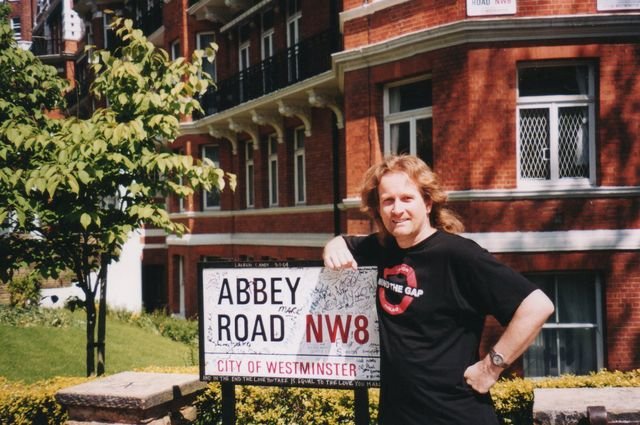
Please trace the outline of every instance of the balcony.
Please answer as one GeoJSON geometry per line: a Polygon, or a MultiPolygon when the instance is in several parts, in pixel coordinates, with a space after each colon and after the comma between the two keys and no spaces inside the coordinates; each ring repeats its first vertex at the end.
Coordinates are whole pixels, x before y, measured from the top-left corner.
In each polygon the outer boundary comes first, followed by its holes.
{"type": "Polygon", "coordinates": [[[46,56],[61,55],[64,51],[64,41],[60,38],[47,38],[39,36],[33,36],[32,40],[31,49],[34,55],[39,56],[46,56]]]}
{"type": "Polygon", "coordinates": [[[136,8],[133,13],[134,15],[134,27],[142,30],[145,35],[149,36],[163,26],[163,19],[162,6],[164,2],[163,0],[156,0],[149,10],[136,2],[136,8]]]}
{"type": "Polygon", "coordinates": [[[206,115],[211,115],[234,107],[243,103],[260,97],[322,73],[331,69],[331,54],[339,49],[339,40],[334,31],[326,31],[303,41],[261,62],[242,71],[230,78],[219,81],[200,100],[206,115]]]}

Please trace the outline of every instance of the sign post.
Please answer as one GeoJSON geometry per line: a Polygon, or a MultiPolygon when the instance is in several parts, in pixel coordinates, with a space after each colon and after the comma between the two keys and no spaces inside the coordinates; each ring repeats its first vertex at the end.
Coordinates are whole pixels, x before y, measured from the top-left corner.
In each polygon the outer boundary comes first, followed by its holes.
{"type": "Polygon", "coordinates": [[[357,425],[369,423],[367,388],[379,386],[379,344],[375,297],[377,272],[375,267],[363,267],[356,270],[333,271],[325,268],[318,262],[239,262],[235,263],[203,263],[199,265],[199,292],[200,380],[221,382],[223,390],[223,413],[225,424],[235,423],[234,384],[320,387],[329,388],[354,388],[355,394],[357,425]]]}

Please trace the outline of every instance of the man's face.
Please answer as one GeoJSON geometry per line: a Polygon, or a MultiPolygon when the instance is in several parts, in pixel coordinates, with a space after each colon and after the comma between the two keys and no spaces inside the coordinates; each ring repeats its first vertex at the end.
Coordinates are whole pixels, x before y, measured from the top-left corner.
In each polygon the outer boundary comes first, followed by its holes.
{"type": "Polygon", "coordinates": [[[431,201],[425,201],[415,183],[403,172],[389,172],[381,178],[378,190],[380,203],[379,208],[381,219],[386,229],[396,240],[399,247],[408,248],[427,238],[435,230],[431,227],[428,216],[431,208],[431,201]]]}

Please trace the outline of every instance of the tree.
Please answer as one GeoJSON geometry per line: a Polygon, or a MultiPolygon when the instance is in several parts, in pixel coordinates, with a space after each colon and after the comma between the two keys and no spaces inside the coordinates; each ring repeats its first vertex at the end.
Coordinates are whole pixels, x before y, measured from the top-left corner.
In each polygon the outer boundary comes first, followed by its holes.
{"type": "Polygon", "coordinates": [[[72,270],[85,297],[87,351],[86,355],[87,375],[104,373],[107,266],[119,258],[120,252],[131,232],[145,225],[163,229],[169,233],[180,235],[189,230],[183,225],[172,221],[164,204],[167,195],[188,196],[197,189],[222,190],[226,180],[235,188],[235,177],[222,171],[207,160],[201,161],[173,152],[170,145],[179,134],[179,118],[201,109],[196,97],[204,93],[211,79],[201,68],[205,53],[212,61],[216,46],[195,53],[189,62],[181,58],[171,62],[166,51],[157,48],[127,19],[117,18],[112,25],[124,44],[113,53],[101,51],[91,53],[95,78],[90,91],[109,106],[96,110],[88,120],[70,117],[56,119],[48,117],[45,111],[62,105],[62,90],[66,85],[28,52],[18,52],[15,43],[7,36],[4,22],[0,31],[0,73],[12,76],[8,87],[0,88],[0,112],[4,121],[0,126],[0,225],[5,231],[0,237],[0,253],[11,252],[10,263],[3,268],[5,276],[18,265],[30,264],[44,275],[53,275],[62,270],[72,270]],[[40,72],[39,77],[22,70],[23,62],[30,64],[40,72]],[[26,87],[27,99],[14,91],[19,87],[26,87]]]}

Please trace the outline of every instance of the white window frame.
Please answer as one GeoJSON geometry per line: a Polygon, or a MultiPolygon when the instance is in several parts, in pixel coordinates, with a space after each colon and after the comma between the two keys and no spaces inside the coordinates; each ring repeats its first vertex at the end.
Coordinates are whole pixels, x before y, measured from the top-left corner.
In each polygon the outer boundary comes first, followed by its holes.
{"type": "MultiPolygon", "coordinates": [[[[203,50],[208,47],[209,47],[209,43],[203,42],[203,38],[208,36],[212,37],[212,41],[214,42],[216,41],[215,32],[207,31],[205,32],[198,32],[196,35],[196,48],[199,50],[203,50]]],[[[217,74],[216,61],[210,62],[205,59],[203,63],[203,69],[207,67],[211,68],[210,72],[205,69],[212,77],[213,81],[217,81],[217,74]]]]}
{"type": "MultiPolygon", "coordinates": [[[[554,329],[552,330],[569,329],[596,329],[596,371],[604,368],[604,330],[602,306],[602,286],[601,277],[593,272],[595,296],[594,297],[596,319],[596,323],[558,323],[557,318],[560,313],[557,305],[554,314],[555,322],[548,322],[543,325],[543,329],[539,336],[540,338],[544,330],[554,329]]],[[[558,286],[557,277],[574,273],[572,272],[558,272],[549,274],[554,277],[555,282],[554,287],[556,301],[558,298],[558,286]]],[[[560,350],[558,350],[556,360],[558,367],[562,364],[560,350]]],[[[557,346],[560,347],[560,337],[558,333],[556,336],[557,346]]],[[[558,370],[558,376],[567,373],[566,371],[558,370]]],[[[529,377],[538,377],[536,376],[526,375],[529,377]]]]}
{"type": "Polygon", "coordinates": [[[22,38],[21,27],[21,18],[19,17],[12,17],[10,20],[10,24],[14,39],[19,40],[22,38]]]}
{"type": "MultiPolygon", "coordinates": [[[[203,145],[201,149],[201,155],[202,159],[208,158],[212,162],[215,167],[219,168],[220,166],[219,158],[220,150],[218,145],[212,144],[210,145],[203,145]],[[216,155],[217,159],[212,159],[208,153],[209,150],[217,150],[216,155]]],[[[212,190],[218,191],[218,201],[217,205],[208,205],[207,201],[207,197],[208,191],[204,190],[202,192],[202,206],[204,210],[221,210],[221,200],[219,190],[216,188],[212,190]]]]}
{"type": "Polygon", "coordinates": [[[180,45],[180,40],[179,38],[171,42],[170,47],[171,60],[175,60],[181,56],[180,53],[181,46],[180,45]]]}
{"type": "Polygon", "coordinates": [[[273,134],[268,136],[267,140],[268,154],[268,174],[269,196],[269,206],[277,206],[279,202],[278,197],[279,188],[278,169],[278,143],[276,135],[273,134]]]}
{"type": "Polygon", "coordinates": [[[264,28],[264,22],[261,30],[262,31],[261,38],[261,60],[267,59],[273,56],[274,52],[274,29],[273,25],[268,28],[264,28]],[[266,45],[269,48],[265,48],[266,45]]]}
{"type": "Polygon", "coordinates": [[[287,47],[290,48],[296,46],[293,52],[289,51],[288,66],[288,73],[289,81],[296,81],[299,77],[300,70],[299,57],[299,46],[296,45],[300,42],[300,25],[302,14],[300,7],[300,0],[287,0],[287,47]],[[291,14],[289,9],[292,3],[295,5],[295,11],[291,14]],[[294,61],[295,66],[293,69],[290,61],[294,61]]]}
{"type": "Polygon", "coordinates": [[[586,188],[593,187],[596,182],[596,137],[595,66],[592,62],[584,61],[552,61],[547,63],[531,62],[518,67],[518,73],[522,69],[533,67],[584,66],[588,67],[588,95],[580,95],[519,96],[519,87],[516,87],[517,102],[516,115],[516,134],[517,154],[516,158],[517,176],[517,187],[524,189],[545,189],[586,188]],[[559,150],[558,145],[559,141],[558,114],[559,109],[568,107],[587,107],[588,121],[588,131],[589,137],[588,144],[589,178],[559,178],[559,150]],[[549,108],[549,126],[550,146],[549,150],[550,172],[550,179],[530,179],[522,177],[521,156],[521,111],[528,109],[544,109],[549,108]]]}
{"type": "Polygon", "coordinates": [[[247,208],[253,208],[255,205],[255,172],[253,156],[254,151],[253,142],[251,141],[247,141],[245,147],[245,178],[246,186],[245,190],[246,204],[247,208]]]}
{"type": "Polygon", "coordinates": [[[417,155],[417,140],[416,133],[417,121],[424,119],[433,119],[432,106],[409,110],[395,113],[391,113],[390,100],[390,90],[397,87],[414,83],[420,81],[431,79],[431,74],[419,77],[400,81],[389,84],[384,87],[384,99],[383,103],[384,125],[384,153],[387,155],[397,152],[392,152],[391,145],[391,125],[409,122],[410,126],[410,154],[417,155]]]}
{"type": "Polygon", "coordinates": [[[102,16],[103,34],[103,38],[104,48],[106,49],[110,48],[109,43],[109,38],[110,40],[109,33],[115,32],[110,27],[111,22],[113,18],[113,15],[104,13],[102,16]]]}
{"type": "Polygon", "coordinates": [[[295,204],[299,205],[306,204],[306,191],[307,187],[306,182],[306,171],[305,138],[304,127],[299,127],[294,130],[294,153],[293,151],[294,159],[294,192],[295,204]],[[299,160],[302,165],[299,167],[299,160]],[[299,186],[301,181],[302,187],[299,186]]]}

